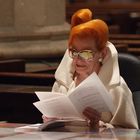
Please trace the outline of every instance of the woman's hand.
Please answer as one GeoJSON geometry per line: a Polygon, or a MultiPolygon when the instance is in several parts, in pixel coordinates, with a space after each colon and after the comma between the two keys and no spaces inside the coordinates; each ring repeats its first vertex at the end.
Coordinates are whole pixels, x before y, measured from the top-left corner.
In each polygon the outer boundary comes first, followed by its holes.
{"type": "MultiPolygon", "coordinates": [[[[49,118],[44,115],[42,115],[43,123],[47,123],[49,121],[55,120],[59,118],[49,118]]],[[[59,119],[60,119],[60,118],[59,119]]]]}
{"type": "Polygon", "coordinates": [[[89,107],[85,108],[85,110],[83,112],[83,113],[87,118],[89,120],[89,124],[90,128],[94,129],[98,129],[99,127],[99,120],[101,120],[101,113],[100,113],[94,109],[90,107],[89,107]]]}

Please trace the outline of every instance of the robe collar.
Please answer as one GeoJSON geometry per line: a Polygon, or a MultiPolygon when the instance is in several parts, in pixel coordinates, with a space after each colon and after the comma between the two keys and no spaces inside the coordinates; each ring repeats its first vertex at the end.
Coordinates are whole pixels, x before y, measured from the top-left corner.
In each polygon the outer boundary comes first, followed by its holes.
{"type": "MultiPolygon", "coordinates": [[[[103,64],[98,75],[100,79],[103,83],[106,86],[110,86],[118,84],[120,81],[120,74],[118,62],[118,55],[117,51],[115,47],[112,43],[108,42],[107,41],[108,54],[105,58],[103,62],[103,64]]],[[[67,88],[69,88],[70,85],[73,81],[73,71],[74,71],[72,67],[72,58],[70,58],[68,50],[66,50],[66,51],[63,58],[62,59],[59,66],[58,67],[55,73],[55,79],[59,82],[64,86],[67,88]]]]}
{"type": "Polygon", "coordinates": [[[107,43],[108,53],[103,62],[103,64],[100,70],[98,75],[100,79],[106,87],[107,86],[112,86],[120,83],[120,73],[118,61],[118,53],[115,47],[112,43],[108,42],[107,43]]]}

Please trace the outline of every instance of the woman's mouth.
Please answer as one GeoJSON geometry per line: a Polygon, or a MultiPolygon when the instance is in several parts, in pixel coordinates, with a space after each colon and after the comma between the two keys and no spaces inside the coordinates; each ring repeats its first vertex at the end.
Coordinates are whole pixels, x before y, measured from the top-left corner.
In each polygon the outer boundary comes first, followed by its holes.
{"type": "Polygon", "coordinates": [[[75,69],[78,70],[82,70],[86,68],[85,66],[81,65],[76,65],[75,69]]]}

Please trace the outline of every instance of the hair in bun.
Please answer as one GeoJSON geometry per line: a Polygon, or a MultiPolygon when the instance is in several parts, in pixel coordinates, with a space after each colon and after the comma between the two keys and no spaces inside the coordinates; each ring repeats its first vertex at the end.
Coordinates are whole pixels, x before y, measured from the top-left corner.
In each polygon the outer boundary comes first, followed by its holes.
{"type": "Polygon", "coordinates": [[[83,9],[79,10],[80,12],[80,14],[78,14],[79,12],[77,11],[73,16],[73,21],[75,24],[75,27],[74,25],[74,24],[73,24],[73,28],[71,30],[69,40],[69,46],[71,46],[74,38],[77,37],[81,39],[91,38],[92,39],[95,41],[97,49],[100,50],[101,50],[105,47],[108,40],[108,36],[109,32],[107,24],[102,20],[98,19],[93,19],[92,21],[91,17],[92,13],[89,15],[91,16],[86,16],[89,14],[86,14],[92,12],[91,11],[86,13],[84,9],[83,8],[84,13],[82,15],[82,10],[83,9]],[[80,21],[79,19],[81,19],[81,23],[80,21]],[[77,21],[75,23],[74,20],[75,21],[77,21]],[[76,16],[77,15],[79,16],[76,16]]]}
{"type": "Polygon", "coordinates": [[[73,15],[71,19],[71,27],[73,27],[82,23],[84,23],[88,21],[92,20],[92,12],[88,9],[81,9],[77,11],[73,14],[73,15]]]}

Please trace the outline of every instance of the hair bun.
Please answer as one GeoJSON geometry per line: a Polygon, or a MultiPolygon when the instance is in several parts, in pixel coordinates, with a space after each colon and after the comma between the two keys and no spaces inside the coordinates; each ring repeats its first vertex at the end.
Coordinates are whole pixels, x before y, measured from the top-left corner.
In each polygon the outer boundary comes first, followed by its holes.
{"type": "Polygon", "coordinates": [[[69,40],[69,47],[72,43],[74,38],[77,37],[83,39],[88,38],[92,38],[96,43],[97,48],[98,50],[102,50],[105,47],[108,40],[108,36],[109,32],[107,24],[102,20],[98,19],[93,19],[95,20],[91,20],[86,22],[73,27],[71,30],[69,40]]]}
{"type": "Polygon", "coordinates": [[[88,21],[92,20],[92,14],[91,10],[87,9],[81,9],[77,11],[73,14],[73,15],[71,19],[71,27],[73,27],[82,23],[84,23],[88,21]]]}

